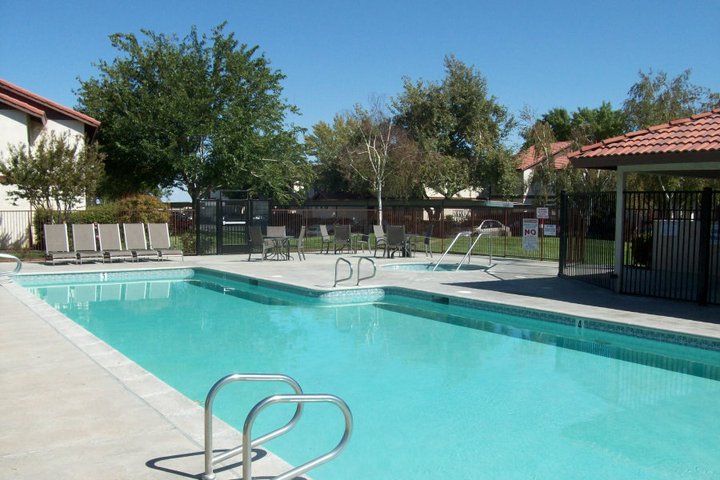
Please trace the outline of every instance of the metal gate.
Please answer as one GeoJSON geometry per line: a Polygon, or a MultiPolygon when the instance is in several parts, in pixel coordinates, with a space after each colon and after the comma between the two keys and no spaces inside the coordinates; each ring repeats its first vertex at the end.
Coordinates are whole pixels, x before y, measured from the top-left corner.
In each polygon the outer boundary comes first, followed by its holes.
{"type": "Polygon", "coordinates": [[[198,255],[219,254],[231,254],[248,253],[250,248],[248,226],[253,225],[260,225],[263,229],[267,226],[270,215],[270,202],[266,200],[261,200],[245,198],[237,199],[223,198],[219,199],[204,199],[198,201],[197,244],[198,255]]]}
{"type": "Polygon", "coordinates": [[[612,289],[615,281],[614,268],[615,192],[600,192],[598,193],[585,193],[561,194],[560,262],[559,271],[560,276],[575,278],[607,288],[612,289]]]}
{"type": "Polygon", "coordinates": [[[614,270],[615,193],[563,194],[561,201],[561,213],[560,276],[575,278],[612,289],[617,287],[622,293],[714,304],[720,304],[720,193],[707,189],[701,192],[623,192],[624,216],[622,223],[623,255],[622,275],[619,279],[614,270]]]}

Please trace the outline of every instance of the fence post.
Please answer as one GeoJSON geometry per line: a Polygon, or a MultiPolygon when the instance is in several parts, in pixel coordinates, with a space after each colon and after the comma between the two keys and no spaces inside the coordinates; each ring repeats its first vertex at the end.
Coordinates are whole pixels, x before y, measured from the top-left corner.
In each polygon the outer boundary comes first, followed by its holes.
{"type": "Polygon", "coordinates": [[[707,305],[708,301],[710,274],[710,252],[712,224],[712,188],[705,188],[702,192],[700,210],[700,233],[698,259],[698,283],[697,300],[700,305],[707,305]]]}
{"type": "Polygon", "coordinates": [[[568,225],[568,196],[566,191],[562,191],[560,194],[560,224],[559,259],[559,267],[558,276],[563,276],[567,255],[567,239],[568,231],[567,233],[568,225]]]}

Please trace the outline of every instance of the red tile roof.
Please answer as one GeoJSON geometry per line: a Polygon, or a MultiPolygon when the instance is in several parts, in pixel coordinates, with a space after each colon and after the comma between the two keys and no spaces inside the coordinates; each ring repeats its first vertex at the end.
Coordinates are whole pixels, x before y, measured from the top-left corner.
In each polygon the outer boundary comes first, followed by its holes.
{"type": "Polygon", "coordinates": [[[42,121],[44,125],[46,121],[45,111],[35,107],[27,103],[5,94],[0,91],[0,103],[11,107],[15,109],[37,118],[42,121]]]}
{"type": "Polygon", "coordinates": [[[715,110],[670,122],[605,140],[595,144],[583,147],[569,156],[574,166],[615,166],[619,163],[646,163],[651,159],[665,163],[678,160],[677,156],[683,154],[687,161],[706,161],[710,159],[720,159],[720,108],[715,110]],[[694,155],[688,156],[688,152],[694,155]]]}
{"type": "Polygon", "coordinates": [[[50,110],[61,115],[81,122],[93,128],[97,128],[101,125],[99,121],[91,117],[26,90],[0,78],[0,93],[6,101],[2,102],[37,117],[36,113],[30,113],[19,106],[18,102],[30,107],[47,115],[47,111],[50,110]],[[11,105],[6,98],[14,99],[16,103],[11,105]]]}
{"type": "MultiPolygon", "coordinates": [[[[541,153],[536,152],[535,147],[532,146],[518,153],[519,163],[518,170],[524,171],[534,167],[545,160],[545,155],[541,153]]],[[[564,169],[569,163],[568,152],[573,143],[569,141],[553,142],[550,147],[551,153],[553,155],[556,169],[564,169]]]]}

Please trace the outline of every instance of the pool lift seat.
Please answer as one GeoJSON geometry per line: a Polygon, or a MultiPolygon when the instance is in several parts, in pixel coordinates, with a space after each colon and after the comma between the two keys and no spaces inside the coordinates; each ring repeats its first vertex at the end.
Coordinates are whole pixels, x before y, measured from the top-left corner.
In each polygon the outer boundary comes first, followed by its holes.
{"type": "Polygon", "coordinates": [[[213,465],[238,455],[242,455],[243,480],[252,480],[252,448],[285,434],[299,422],[305,403],[328,403],[336,406],[342,412],[345,422],[345,427],[343,435],[336,447],[324,454],[271,479],[278,480],[290,480],[336,457],[345,447],[351,435],[353,422],[352,414],[346,403],[337,396],[328,394],[305,394],[296,380],[286,375],[278,374],[253,374],[235,373],[226,376],[217,381],[209,391],[205,403],[204,429],[205,437],[205,450],[204,454],[205,468],[201,480],[216,480],[213,465]],[[244,423],[241,445],[217,455],[213,456],[213,417],[212,410],[215,397],[225,385],[240,381],[269,381],[286,383],[294,390],[294,394],[271,395],[257,403],[249,412],[244,423]],[[261,412],[273,404],[296,404],[295,414],[286,425],[253,440],[251,435],[254,422],[261,412]]]}

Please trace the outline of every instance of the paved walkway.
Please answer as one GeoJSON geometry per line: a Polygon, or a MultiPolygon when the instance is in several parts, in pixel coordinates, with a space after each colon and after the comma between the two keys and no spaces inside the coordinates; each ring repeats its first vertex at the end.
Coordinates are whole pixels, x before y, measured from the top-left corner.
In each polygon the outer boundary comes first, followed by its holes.
{"type": "MultiPolygon", "coordinates": [[[[183,396],[14,283],[0,284],[0,408],[0,478],[54,478],[153,479],[196,478],[202,472],[203,414],[201,407],[183,396]]],[[[379,269],[377,276],[361,286],[391,285],[546,310],[720,338],[720,308],[620,295],[579,282],[557,278],[554,263],[499,260],[487,271],[447,272],[410,272],[379,269]]],[[[54,266],[26,263],[23,273],[40,273],[201,266],[320,289],[332,288],[335,255],[308,254],[306,262],[248,262],[246,256],[186,257],[185,262],[101,264],[54,266]]],[[[281,472],[287,465],[267,452],[258,450],[253,472],[264,476],[281,472]]],[[[227,447],[239,444],[239,433],[218,421],[216,446],[227,447]]],[[[218,479],[241,477],[241,468],[218,473],[218,479]]],[[[377,259],[378,266],[410,261],[377,259]]],[[[363,275],[369,272],[369,265],[363,264],[363,275]]],[[[357,256],[348,257],[356,268],[357,256]]],[[[487,263],[487,258],[479,258],[474,262],[487,263]]]]}

